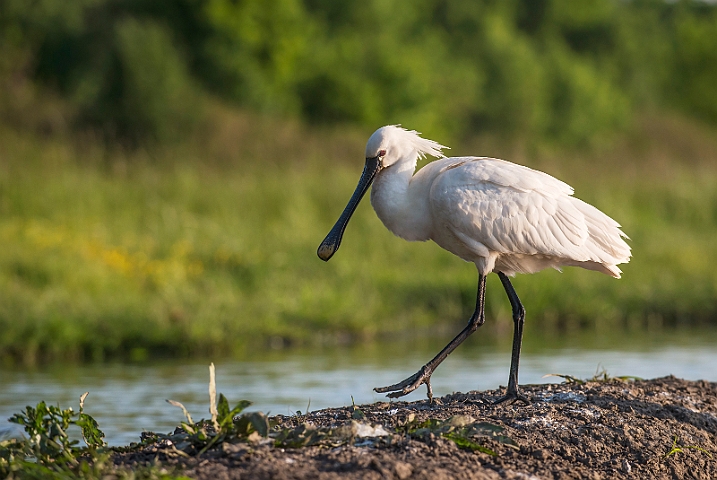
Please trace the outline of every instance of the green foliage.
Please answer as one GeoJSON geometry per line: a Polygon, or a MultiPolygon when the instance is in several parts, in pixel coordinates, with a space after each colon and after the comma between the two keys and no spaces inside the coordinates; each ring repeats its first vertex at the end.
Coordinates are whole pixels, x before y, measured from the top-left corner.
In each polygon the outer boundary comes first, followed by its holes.
{"type": "Polygon", "coordinates": [[[690,449],[698,451],[707,455],[711,459],[713,455],[709,451],[702,447],[696,445],[692,445],[678,446],[678,438],[676,434],[673,438],[671,449],[664,455],[664,459],[679,453],[684,453],[684,449],[690,449]]]}
{"type": "MultiPolygon", "coordinates": [[[[106,167],[104,150],[92,144],[78,152],[68,144],[0,131],[6,159],[0,169],[0,359],[29,364],[60,359],[79,361],[119,358],[141,361],[152,355],[190,356],[241,353],[271,344],[316,344],[366,340],[401,332],[441,328],[452,332],[468,318],[475,303],[476,269],[430,243],[408,243],[391,236],[365,201],[348,227],[340,253],[327,265],[316,258],[316,248],[352,193],[361,167],[348,158],[361,155],[361,143],[340,144],[324,131],[303,130],[291,137],[285,129],[252,127],[239,143],[244,149],[249,142],[276,147],[277,156],[252,149],[238,151],[235,167],[207,167],[213,159],[199,145],[155,151],[152,165],[139,154],[116,155],[106,167]],[[276,163],[283,153],[293,155],[291,163],[276,163]]],[[[547,336],[584,329],[597,333],[714,323],[717,274],[711,266],[717,261],[717,175],[708,136],[701,140],[694,127],[679,128],[655,125],[654,153],[639,155],[629,148],[582,157],[567,153],[552,155],[543,168],[574,185],[577,196],[599,207],[623,224],[635,252],[620,281],[576,268],[515,277],[514,283],[528,311],[528,330],[547,336]],[[683,158],[693,163],[688,169],[678,164],[683,158]]],[[[510,307],[497,279],[488,278],[486,314],[489,319],[480,335],[510,335],[510,307]]],[[[530,160],[529,165],[541,168],[540,160],[530,160]]]]}
{"type": "Polygon", "coordinates": [[[185,408],[181,403],[169,400],[168,402],[183,409],[187,421],[180,424],[182,432],[177,432],[167,435],[157,434],[154,439],[168,439],[177,446],[176,448],[184,453],[200,455],[216,445],[233,440],[254,441],[268,436],[270,428],[268,418],[261,412],[240,413],[252,403],[243,399],[235,407],[230,408],[227,399],[221,393],[216,406],[217,414],[216,422],[210,422],[203,419],[195,423],[185,408]]]}
{"type": "Polygon", "coordinates": [[[252,404],[244,399],[231,409],[224,394],[220,394],[215,406],[216,388],[213,363],[210,367],[210,411],[213,417],[211,422],[203,419],[195,423],[183,405],[177,401],[168,400],[168,402],[182,409],[187,421],[180,424],[181,429],[169,434],[153,434],[145,443],[167,440],[181,455],[202,455],[210,449],[220,447],[225,443],[232,444],[241,443],[273,445],[279,447],[297,448],[317,444],[328,441],[335,445],[352,441],[356,436],[356,424],[336,429],[328,428],[318,428],[304,421],[297,428],[282,428],[275,419],[270,420],[263,412],[241,412],[252,404]]]}
{"type": "Polygon", "coordinates": [[[516,442],[504,434],[504,427],[486,422],[479,422],[469,415],[456,415],[444,420],[432,418],[424,421],[417,421],[411,413],[400,429],[413,438],[423,438],[429,435],[438,435],[454,442],[458,447],[487,454],[494,457],[499,455],[494,451],[478,442],[488,439],[493,440],[511,448],[518,449],[516,442]]]}
{"type": "Polygon", "coordinates": [[[83,412],[86,393],[80,398],[80,410],[76,414],[71,408],[64,409],[41,402],[35,407],[27,406],[24,413],[16,413],[8,420],[23,426],[27,437],[22,440],[13,439],[0,442],[0,477],[10,480],[20,479],[55,480],[77,479],[96,480],[110,478],[134,480],[154,480],[187,479],[161,467],[151,466],[138,466],[131,470],[123,467],[116,467],[110,459],[110,450],[104,445],[104,435],[94,418],[83,412]],[[79,427],[87,447],[77,447],[78,441],[69,439],[68,430],[74,427],[79,427]]]}
{"type": "MultiPolygon", "coordinates": [[[[351,406],[352,412],[351,417],[355,420],[363,420],[365,419],[365,415],[363,411],[356,406],[354,402],[353,396],[351,397],[352,401],[352,408],[351,406]]],[[[307,409],[307,414],[308,412],[308,407],[307,409]]]]}
{"type": "Polygon", "coordinates": [[[70,440],[67,431],[71,424],[90,430],[90,442],[86,446],[93,448],[104,446],[101,439],[104,435],[96,429],[96,424],[88,423],[86,414],[81,418],[71,409],[64,409],[41,402],[35,408],[28,406],[24,414],[15,414],[8,420],[23,426],[28,437],[26,444],[26,454],[43,464],[50,464],[57,460],[74,463],[81,449],[76,446],[78,440],[70,440]],[[96,444],[97,438],[101,440],[96,444]]]}
{"type": "MultiPolygon", "coordinates": [[[[67,5],[61,0],[0,2],[0,46],[7,55],[0,65],[0,80],[9,94],[0,94],[0,113],[21,112],[27,82],[57,93],[67,105],[44,112],[43,116],[56,118],[58,110],[76,126],[100,129],[112,139],[173,141],[195,128],[208,94],[260,111],[303,118],[314,123],[353,123],[374,127],[387,123],[403,123],[428,133],[459,138],[487,132],[533,140],[574,144],[594,143],[630,124],[634,111],[654,107],[679,109],[713,123],[717,122],[717,39],[717,6],[709,2],[648,0],[636,2],[596,0],[577,3],[564,0],[521,0],[466,2],[462,0],[422,0],[408,3],[397,0],[241,0],[134,0],[130,1],[84,0],[67,5]]],[[[37,96],[34,104],[45,104],[44,96],[37,96]]]]}
{"type": "Polygon", "coordinates": [[[24,413],[13,414],[9,421],[23,426],[27,436],[25,440],[13,440],[5,441],[0,444],[0,476],[13,478],[21,474],[26,478],[33,478],[73,476],[77,475],[86,478],[81,472],[89,472],[94,470],[85,457],[96,457],[100,463],[106,461],[106,456],[102,452],[104,433],[99,430],[96,421],[83,411],[83,402],[86,394],[82,396],[79,414],[70,409],[64,409],[41,402],[35,407],[27,406],[24,413]],[[77,447],[78,441],[69,439],[68,429],[73,426],[81,428],[87,447],[77,447]]]}
{"type": "Polygon", "coordinates": [[[182,59],[173,44],[170,31],[163,25],[149,21],[140,21],[130,18],[118,22],[115,26],[115,32],[122,78],[123,95],[119,104],[108,105],[108,110],[97,112],[98,116],[117,117],[117,125],[125,135],[135,139],[147,137],[162,141],[175,140],[191,129],[201,114],[200,105],[182,59]],[[111,109],[118,109],[117,114],[111,109]]]}
{"type": "MultiPolygon", "coordinates": [[[[229,409],[225,396],[221,395],[217,408],[219,412],[218,427],[205,420],[193,423],[185,411],[188,422],[181,422],[181,430],[170,434],[154,434],[144,442],[151,443],[159,441],[169,441],[176,451],[185,456],[199,456],[213,448],[224,448],[224,444],[231,445],[241,443],[252,445],[270,445],[282,448],[299,448],[317,445],[337,446],[352,443],[367,430],[376,433],[376,427],[353,420],[348,424],[337,427],[318,427],[304,420],[294,427],[283,426],[274,418],[270,418],[261,412],[240,413],[252,403],[243,399],[234,408],[229,409]]],[[[390,435],[383,428],[379,427],[380,436],[390,435]]],[[[170,402],[180,406],[177,402],[170,402]]]]}
{"type": "Polygon", "coordinates": [[[642,378],[634,376],[612,376],[603,368],[598,368],[592,378],[584,380],[570,375],[562,374],[548,374],[543,377],[557,377],[562,378],[565,383],[570,384],[584,384],[587,382],[610,382],[616,380],[623,382],[629,382],[638,380],[642,380],[642,378]]]}
{"type": "MultiPolygon", "coordinates": [[[[61,112],[79,126],[100,129],[110,140],[149,141],[172,141],[191,130],[201,116],[200,95],[187,70],[187,60],[181,48],[177,48],[176,34],[190,34],[191,29],[180,30],[184,25],[183,18],[176,12],[191,3],[182,1],[150,2],[135,1],[118,3],[107,0],[82,0],[69,5],[55,0],[43,0],[31,3],[11,0],[0,5],[0,41],[0,45],[10,50],[23,52],[25,62],[7,66],[0,74],[12,79],[26,76],[61,95],[69,105],[61,112]]],[[[9,100],[0,110],[10,108],[9,100]]],[[[13,90],[14,81],[7,87],[13,90]]]]}
{"type": "MultiPolygon", "coordinates": [[[[220,394],[217,406],[218,415],[217,419],[220,431],[234,427],[233,422],[234,417],[238,415],[252,403],[245,400],[238,403],[234,408],[230,409],[229,406],[228,401],[224,395],[220,394]]],[[[266,436],[264,429],[260,427],[254,429],[266,436]]],[[[250,421],[246,423],[256,427],[257,423],[250,421]]],[[[246,429],[240,429],[246,432],[246,429]]]]}
{"type": "Polygon", "coordinates": [[[310,57],[310,41],[315,32],[311,20],[306,14],[300,0],[249,0],[238,2],[227,0],[211,0],[204,2],[203,9],[211,33],[202,51],[211,66],[208,70],[210,75],[209,80],[213,88],[232,99],[264,111],[289,113],[298,111],[299,107],[295,89],[303,74],[302,62],[310,57]]]}
{"type": "Polygon", "coordinates": [[[675,39],[675,59],[676,67],[673,78],[673,89],[670,96],[672,101],[684,109],[701,117],[713,123],[717,123],[717,98],[714,87],[717,76],[717,8],[701,8],[695,13],[685,2],[674,19],[675,39]]]}

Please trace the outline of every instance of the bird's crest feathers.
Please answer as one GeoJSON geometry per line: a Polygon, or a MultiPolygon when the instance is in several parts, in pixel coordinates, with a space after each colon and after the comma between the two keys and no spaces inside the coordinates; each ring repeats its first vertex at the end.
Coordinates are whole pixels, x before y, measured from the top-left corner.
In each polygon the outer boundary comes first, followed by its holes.
{"type": "Polygon", "coordinates": [[[377,130],[368,141],[367,148],[367,157],[370,151],[378,150],[383,143],[388,139],[401,145],[409,147],[415,151],[420,158],[425,158],[427,155],[439,158],[445,157],[441,150],[450,148],[431,140],[422,138],[420,133],[414,130],[408,130],[398,125],[387,125],[377,130]]]}
{"type": "Polygon", "coordinates": [[[428,155],[439,158],[445,157],[441,150],[450,148],[432,140],[420,137],[421,133],[414,130],[408,130],[403,128],[399,125],[390,126],[402,132],[408,142],[409,140],[418,153],[420,159],[428,155]]]}

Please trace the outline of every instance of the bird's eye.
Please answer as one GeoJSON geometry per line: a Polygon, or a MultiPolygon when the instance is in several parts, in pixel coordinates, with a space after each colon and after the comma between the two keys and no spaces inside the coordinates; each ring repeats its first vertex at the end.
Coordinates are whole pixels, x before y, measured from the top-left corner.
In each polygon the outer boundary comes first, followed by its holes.
{"type": "Polygon", "coordinates": [[[385,156],[386,154],[386,150],[380,150],[378,153],[378,157],[381,158],[385,156]]]}

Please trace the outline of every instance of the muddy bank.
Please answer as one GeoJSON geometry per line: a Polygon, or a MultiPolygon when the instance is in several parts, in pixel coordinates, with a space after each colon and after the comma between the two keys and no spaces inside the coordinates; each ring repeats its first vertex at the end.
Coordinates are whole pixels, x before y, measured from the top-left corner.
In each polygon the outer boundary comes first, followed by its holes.
{"type": "Polygon", "coordinates": [[[273,434],[268,439],[255,434],[249,440],[220,442],[199,455],[197,450],[163,439],[134,451],[115,454],[115,463],[133,466],[153,461],[178,468],[193,479],[359,479],[450,479],[544,478],[551,479],[586,478],[691,478],[704,479],[717,478],[717,383],[687,381],[671,377],[651,380],[626,382],[618,380],[524,386],[523,391],[532,400],[532,404],[492,405],[502,391],[457,393],[443,397],[432,405],[426,401],[381,403],[316,411],[304,416],[271,418],[273,434]]]}

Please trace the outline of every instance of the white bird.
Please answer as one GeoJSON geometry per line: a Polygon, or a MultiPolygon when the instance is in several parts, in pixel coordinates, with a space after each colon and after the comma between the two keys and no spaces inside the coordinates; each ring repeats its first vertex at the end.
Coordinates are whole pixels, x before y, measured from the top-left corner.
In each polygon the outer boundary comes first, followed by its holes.
{"type": "Polygon", "coordinates": [[[403,396],[426,383],[428,398],[432,401],[431,376],[440,363],[485,321],[484,308],[486,277],[490,272],[497,272],[511,303],[514,331],[510,371],[506,395],[496,401],[528,401],[518,389],[518,368],[525,311],[508,277],[520,273],[533,273],[549,267],[579,266],[619,278],[622,271],[616,265],[629,262],[631,252],[618,223],[594,207],[572,196],[573,188],[545,173],[499,159],[480,157],[445,157],[440,151],[446,147],[398,126],[385,126],[378,129],[367,141],[365,167],[355,191],[337,222],[319,247],[316,254],[327,262],[338,249],[348,221],[372,182],[371,203],[378,217],[393,234],[410,241],[432,241],[466,261],[474,263],[478,270],[478,291],[475,310],[466,327],[440,352],[414,375],[397,384],[373,389],[393,398],[403,396]],[[441,157],[416,172],[417,160],[426,156],[441,157]]]}

